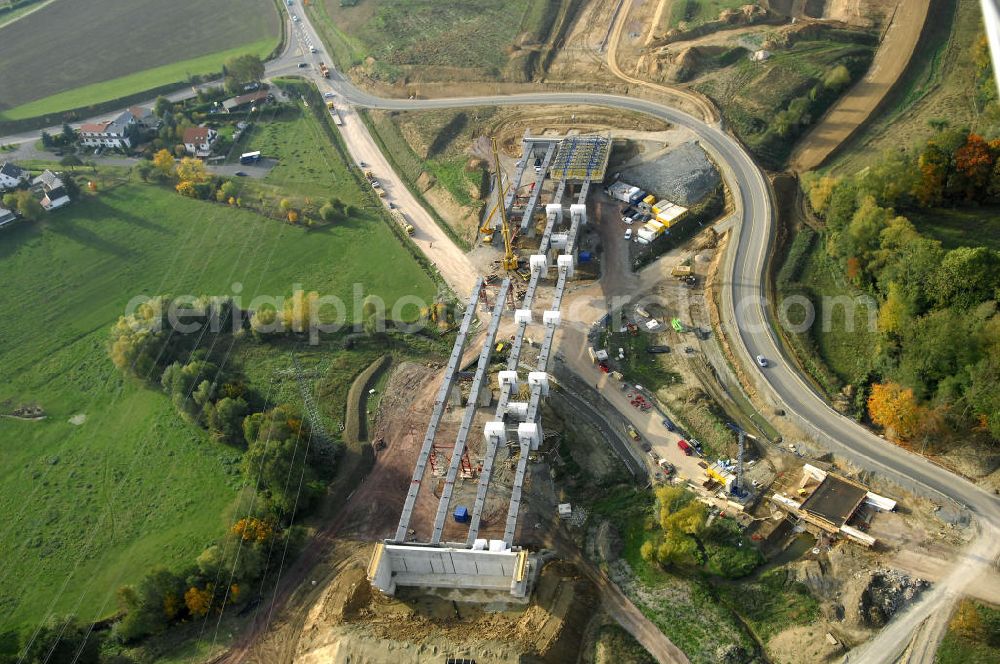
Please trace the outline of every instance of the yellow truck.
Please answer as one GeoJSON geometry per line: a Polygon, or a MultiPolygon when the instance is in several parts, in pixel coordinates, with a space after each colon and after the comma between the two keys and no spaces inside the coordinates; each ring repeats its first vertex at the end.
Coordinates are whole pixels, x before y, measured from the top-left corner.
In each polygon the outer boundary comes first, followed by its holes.
{"type": "Polygon", "coordinates": [[[412,235],[414,232],[414,227],[408,223],[404,215],[397,209],[393,209],[389,211],[393,218],[408,235],[412,235]]]}

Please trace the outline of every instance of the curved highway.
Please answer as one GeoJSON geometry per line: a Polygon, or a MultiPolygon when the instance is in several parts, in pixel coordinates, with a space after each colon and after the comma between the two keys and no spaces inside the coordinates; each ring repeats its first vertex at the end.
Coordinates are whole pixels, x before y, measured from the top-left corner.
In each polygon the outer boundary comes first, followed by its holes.
{"type": "Polygon", "coordinates": [[[722,167],[742,222],[735,225],[726,258],[728,281],[721,290],[723,315],[727,334],[742,351],[745,367],[752,367],[753,378],[765,399],[780,407],[833,453],[905,487],[938,500],[950,500],[978,515],[980,534],[955,563],[955,574],[939,583],[877,638],[851,656],[851,661],[892,662],[909,643],[914,629],[932,613],[948,609],[945,602],[960,594],[965,585],[995,564],[1000,550],[1000,503],[995,496],[947,470],[882,439],[854,421],[836,412],[795,369],[793,363],[787,360],[772,325],[767,302],[766,274],[776,224],[769,181],[740,144],[728,134],[683,112],[646,100],[614,95],[583,93],[538,93],[515,95],[409,100],[379,98],[358,89],[336,73],[332,86],[351,105],[388,110],[409,110],[501,105],[555,104],[560,105],[589,104],[643,113],[694,130],[722,167]],[[753,358],[759,355],[772,359],[768,368],[759,368],[753,358]]]}
{"type": "Polygon", "coordinates": [[[853,421],[835,412],[786,359],[773,327],[766,300],[766,273],[776,225],[770,183],[740,144],[727,133],[681,111],[648,100],[616,95],[585,93],[544,93],[413,100],[379,98],[359,89],[334,69],[329,80],[321,78],[314,68],[297,68],[297,60],[331,61],[307,17],[290,27],[301,32],[288,41],[286,53],[268,66],[269,75],[287,74],[310,75],[321,87],[333,90],[351,105],[388,110],[409,110],[508,105],[595,105],[642,113],[691,129],[700,136],[701,143],[719,163],[736,204],[739,223],[734,225],[726,257],[727,283],[722,285],[722,313],[727,333],[739,351],[763,399],[783,409],[832,452],[909,489],[958,504],[976,513],[980,534],[955,563],[955,572],[937,585],[867,645],[851,653],[851,661],[893,662],[911,640],[913,631],[933,612],[940,612],[977,575],[995,564],[1000,548],[1000,500],[966,480],[920,457],[885,441],[853,421]],[[752,359],[759,354],[772,359],[769,367],[760,369],[752,359]],[[310,54],[301,47],[303,38],[317,47],[318,53],[310,54]]]}

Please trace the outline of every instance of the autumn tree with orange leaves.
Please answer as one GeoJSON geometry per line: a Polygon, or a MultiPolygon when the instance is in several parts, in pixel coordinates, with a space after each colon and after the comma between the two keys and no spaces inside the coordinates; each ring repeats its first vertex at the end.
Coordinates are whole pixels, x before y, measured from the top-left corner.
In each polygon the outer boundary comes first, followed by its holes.
{"type": "Polygon", "coordinates": [[[896,383],[873,384],[868,401],[868,407],[869,415],[874,423],[884,428],[889,436],[905,440],[909,439],[917,433],[921,416],[920,408],[912,389],[904,388],[896,383]]]}
{"type": "Polygon", "coordinates": [[[262,543],[268,540],[274,533],[272,525],[265,521],[252,517],[248,517],[239,520],[231,528],[232,533],[240,536],[243,541],[253,541],[258,543],[262,543]]]}
{"type": "Polygon", "coordinates": [[[214,594],[213,587],[210,583],[204,590],[194,586],[190,587],[184,594],[185,605],[192,616],[199,617],[205,616],[211,608],[214,594]]]}

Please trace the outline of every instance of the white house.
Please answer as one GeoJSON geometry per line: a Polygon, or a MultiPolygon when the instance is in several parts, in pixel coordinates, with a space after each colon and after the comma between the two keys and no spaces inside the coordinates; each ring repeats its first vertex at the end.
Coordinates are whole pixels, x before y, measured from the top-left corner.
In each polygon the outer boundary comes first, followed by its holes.
{"type": "Polygon", "coordinates": [[[17,216],[11,211],[4,208],[0,207],[0,229],[1,229],[17,220],[17,216]]]}
{"type": "Polygon", "coordinates": [[[4,162],[0,167],[0,190],[6,190],[15,188],[29,180],[30,176],[28,172],[12,163],[8,162],[4,162]]]}
{"type": "Polygon", "coordinates": [[[49,170],[45,170],[42,174],[35,178],[32,182],[33,187],[37,189],[43,196],[40,202],[42,206],[45,210],[51,210],[59,208],[69,203],[70,199],[66,190],[64,184],[58,175],[49,170]]]}
{"type": "Polygon", "coordinates": [[[79,131],[80,141],[82,145],[90,147],[98,147],[127,148],[131,147],[131,142],[128,136],[128,128],[136,124],[136,119],[130,111],[125,111],[113,120],[96,123],[90,123],[82,125],[79,131]]]}
{"type": "Polygon", "coordinates": [[[211,151],[211,147],[218,135],[216,131],[207,127],[191,127],[186,129],[183,135],[183,141],[186,151],[190,154],[200,157],[208,157],[211,151]]]}

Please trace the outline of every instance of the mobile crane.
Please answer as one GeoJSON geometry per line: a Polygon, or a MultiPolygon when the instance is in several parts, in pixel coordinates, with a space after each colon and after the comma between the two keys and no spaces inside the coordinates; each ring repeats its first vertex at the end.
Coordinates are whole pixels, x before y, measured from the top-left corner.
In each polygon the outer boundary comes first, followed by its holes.
{"type": "Polygon", "coordinates": [[[502,260],[503,270],[510,272],[516,271],[518,267],[518,259],[514,251],[512,234],[508,221],[506,207],[503,201],[506,189],[503,179],[503,170],[501,166],[497,139],[493,137],[491,141],[496,177],[498,197],[498,206],[501,217],[501,231],[504,242],[504,256],[502,260]]]}

